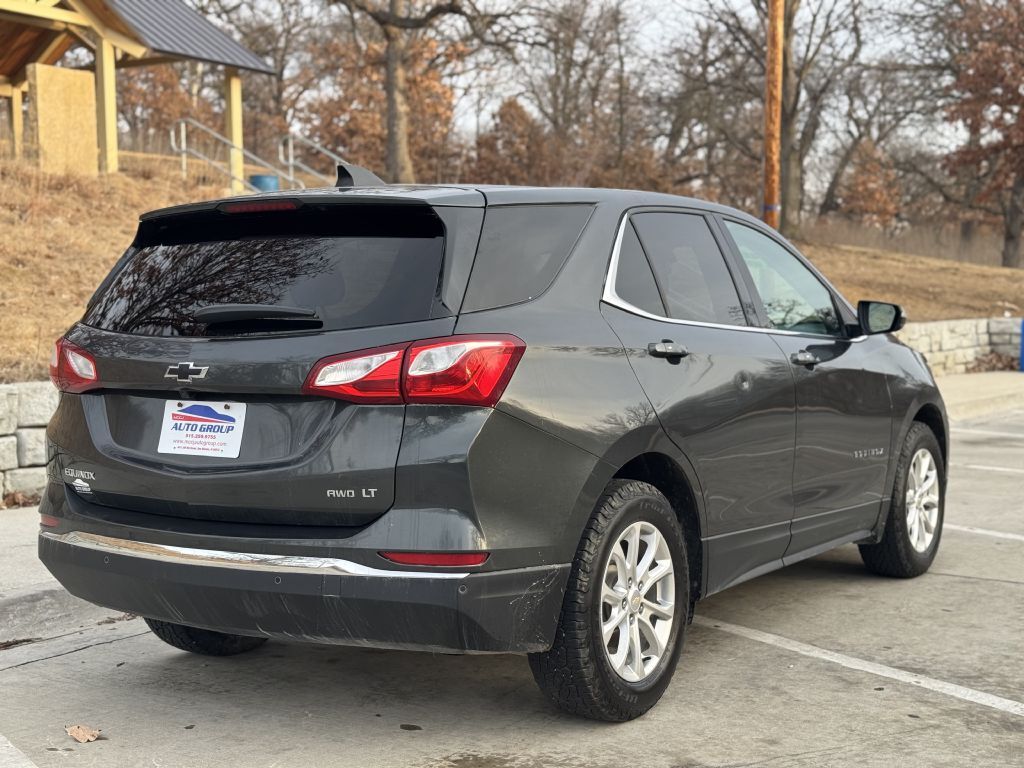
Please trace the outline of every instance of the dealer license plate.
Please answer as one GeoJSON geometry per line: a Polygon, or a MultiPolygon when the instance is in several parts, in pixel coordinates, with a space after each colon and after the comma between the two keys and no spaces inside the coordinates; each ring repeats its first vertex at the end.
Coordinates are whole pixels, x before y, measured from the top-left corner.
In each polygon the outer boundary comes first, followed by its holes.
{"type": "Polygon", "coordinates": [[[246,411],[246,403],[178,400],[167,400],[165,405],[158,446],[158,453],[196,455],[236,459],[239,455],[246,411]]]}

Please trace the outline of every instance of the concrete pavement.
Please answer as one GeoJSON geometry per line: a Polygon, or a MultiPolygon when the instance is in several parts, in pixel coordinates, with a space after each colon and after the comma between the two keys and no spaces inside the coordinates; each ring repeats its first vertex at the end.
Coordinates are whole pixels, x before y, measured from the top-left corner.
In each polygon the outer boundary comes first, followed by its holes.
{"type": "Polygon", "coordinates": [[[0,574],[0,641],[11,639],[7,617],[33,595],[53,593],[26,613],[15,631],[47,639],[0,651],[0,731],[19,753],[7,751],[0,738],[0,766],[309,766],[396,766],[412,768],[527,768],[637,764],[668,768],[708,766],[1024,766],[1024,509],[1024,416],[1024,411],[955,423],[945,533],[933,570],[914,581],[891,580],[868,575],[850,546],[735,587],[700,604],[675,678],[661,704],[637,722],[619,725],[596,724],[563,716],[542,701],[523,658],[466,657],[271,643],[254,653],[230,659],[201,658],[178,652],[150,635],[140,620],[120,620],[116,613],[79,603],[42,581],[33,554],[34,511],[0,511],[4,544],[0,574]],[[103,729],[104,740],[79,746],[63,733],[70,722],[103,729]]]}
{"type": "Polygon", "coordinates": [[[1024,372],[995,371],[983,373],[959,374],[938,377],[937,382],[944,399],[949,417],[953,421],[984,417],[990,414],[1019,409],[1024,409],[1024,372]]]}

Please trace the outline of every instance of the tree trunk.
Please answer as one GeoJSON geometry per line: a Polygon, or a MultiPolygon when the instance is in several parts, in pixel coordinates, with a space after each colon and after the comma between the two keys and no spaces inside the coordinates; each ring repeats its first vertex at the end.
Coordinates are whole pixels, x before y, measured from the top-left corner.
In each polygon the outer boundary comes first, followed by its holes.
{"type": "Polygon", "coordinates": [[[1022,229],[1024,229],[1024,172],[1018,172],[1011,188],[1008,204],[1004,221],[1004,242],[1002,256],[1002,267],[1021,268],[1021,245],[1022,229]]]}
{"type": "Polygon", "coordinates": [[[839,196],[839,188],[856,152],[860,145],[861,141],[859,138],[854,140],[845,148],[835,168],[818,211],[819,216],[825,216],[840,209],[839,196]]]}
{"type": "Polygon", "coordinates": [[[803,182],[802,163],[800,153],[795,145],[796,141],[799,95],[793,63],[793,42],[795,27],[795,18],[799,5],[799,0],[785,0],[784,11],[783,80],[781,134],[781,200],[780,231],[787,236],[792,234],[799,222],[803,182]]]}
{"type": "MultiPolygon", "coordinates": [[[[405,31],[394,27],[386,26],[382,28],[386,39],[386,67],[385,86],[387,102],[387,141],[386,170],[390,182],[408,184],[415,183],[415,173],[409,150],[409,133],[408,106],[406,98],[405,31]]],[[[405,16],[406,0],[390,0],[390,13],[395,16],[405,16]]]]}

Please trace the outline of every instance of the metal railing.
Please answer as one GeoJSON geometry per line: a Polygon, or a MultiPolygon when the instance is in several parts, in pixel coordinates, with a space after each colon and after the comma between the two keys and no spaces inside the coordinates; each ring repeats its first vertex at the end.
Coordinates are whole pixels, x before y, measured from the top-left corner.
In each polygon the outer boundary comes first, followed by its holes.
{"type": "Polygon", "coordinates": [[[331,160],[335,166],[348,163],[344,158],[320,144],[308,138],[289,133],[281,138],[278,147],[279,161],[287,168],[290,175],[294,176],[297,170],[320,180],[327,185],[335,184],[335,178],[324,174],[311,167],[302,160],[296,157],[295,147],[297,143],[331,160]]]}
{"type": "Polygon", "coordinates": [[[170,127],[170,142],[172,151],[180,156],[182,177],[187,180],[189,157],[196,158],[226,177],[232,182],[237,182],[251,191],[261,191],[246,178],[243,171],[242,177],[235,175],[230,165],[202,151],[189,141],[189,130],[198,131],[208,141],[226,148],[229,155],[231,151],[239,151],[248,163],[275,174],[291,188],[305,188],[305,183],[294,174],[294,165],[287,170],[278,167],[235,144],[225,136],[192,118],[181,118],[170,127]]]}

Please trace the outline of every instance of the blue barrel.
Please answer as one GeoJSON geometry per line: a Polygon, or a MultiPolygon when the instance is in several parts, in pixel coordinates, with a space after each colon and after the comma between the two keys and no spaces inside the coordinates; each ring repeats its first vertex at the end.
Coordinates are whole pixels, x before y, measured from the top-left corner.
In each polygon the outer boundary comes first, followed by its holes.
{"type": "Polygon", "coordinates": [[[249,176],[249,182],[258,190],[262,192],[271,192],[280,190],[280,183],[278,175],[268,174],[255,174],[249,176]]]}

